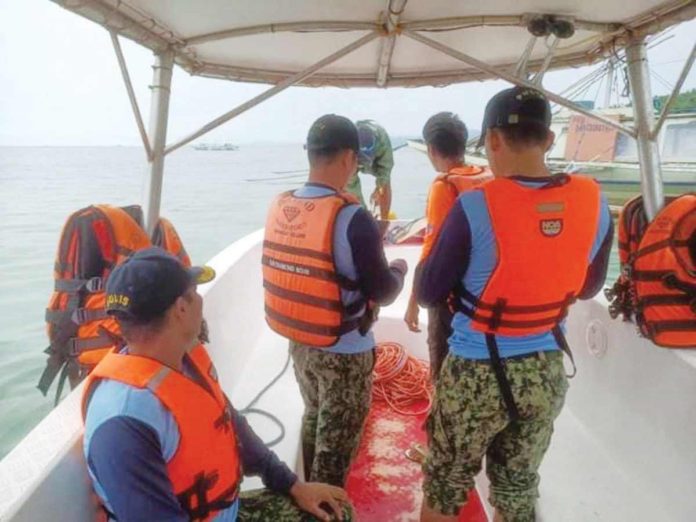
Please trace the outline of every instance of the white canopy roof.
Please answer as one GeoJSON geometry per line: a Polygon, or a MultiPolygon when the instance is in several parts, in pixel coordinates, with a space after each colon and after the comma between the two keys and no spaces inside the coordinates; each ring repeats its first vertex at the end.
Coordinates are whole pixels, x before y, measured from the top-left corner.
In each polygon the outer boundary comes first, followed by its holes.
{"type": "MultiPolygon", "coordinates": [[[[624,45],[630,32],[649,34],[696,16],[696,0],[489,0],[485,2],[440,0],[397,0],[258,0],[52,0],[59,4],[155,51],[171,46],[175,51],[175,61],[191,74],[249,82],[277,83],[308,67],[366,35],[377,32],[377,37],[296,84],[312,86],[403,86],[440,85],[492,78],[491,74],[472,67],[407,37],[407,31],[417,32],[495,67],[512,73],[530,39],[527,24],[531,16],[541,14],[565,16],[574,21],[576,32],[571,38],[560,40],[550,63],[550,68],[585,65],[602,58],[624,45]]],[[[541,66],[549,50],[542,37],[530,56],[529,69],[533,71],[541,66]]]]}

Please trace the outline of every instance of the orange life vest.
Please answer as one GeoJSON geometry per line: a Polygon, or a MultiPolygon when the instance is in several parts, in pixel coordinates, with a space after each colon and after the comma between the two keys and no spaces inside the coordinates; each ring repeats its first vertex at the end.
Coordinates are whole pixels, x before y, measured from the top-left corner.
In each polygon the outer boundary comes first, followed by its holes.
{"type": "Polygon", "coordinates": [[[483,167],[469,166],[455,168],[446,173],[441,173],[435,178],[435,182],[441,181],[446,183],[451,186],[453,190],[457,195],[477,187],[493,179],[493,175],[491,171],[483,167]]]}
{"type": "MultiPolygon", "coordinates": [[[[142,211],[139,206],[119,207],[108,205],[93,205],[73,213],[68,219],[63,229],[57,252],[54,271],[55,286],[46,311],[47,331],[50,342],[46,352],[49,356],[46,368],[40,379],[38,387],[45,395],[57,375],[61,373],[56,398],[57,404],[66,378],[70,383],[73,389],[120,339],[120,330],[115,320],[105,313],[105,282],[114,267],[136,251],[153,245],[142,227],[142,211]]],[[[190,261],[171,223],[162,219],[156,230],[160,232],[156,242],[162,240],[164,246],[190,265],[190,261]]]]}
{"type": "Polygon", "coordinates": [[[428,257],[435,243],[447,215],[461,193],[471,190],[494,178],[492,174],[488,169],[469,165],[454,168],[446,173],[440,173],[432,183],[428,196],[426,210],[427,227],[423,240],[423,245],[420,259],[423,260],[428,257]]]}
{"type": "Polygon", "coordinates": [[[296,198],[292,191],[281,194],[272,204],[267,218],[262,256],[266,320],[270,327],[279,334],[296,342],[316,347],[328,347],[334,345],[342,335],[358,327],[360,318],[351,319],[365,308],[365,303],[362,299],[346,308],[341,299],[341,289],[356,290],[358,285],[339,275],[336,269],[333,250],[335,222],[340,210],[349,205],[359,203],[355,197],[344,192],[317,198],[296,198]]]}
{"type": "Polygon", "coordinates": [[[680,348],[696,348],[696,194],[686,194],[678,197],[668,199],[667,204],[658,214],[652,222],[648,222],[641,197],[634,198],[625,205],[619,218],[619,249],[622,272],[614,287],[606,292],[612,303],[609,311],[614,318],[621,314],[628,320],[635,316],[641,334],[660,346],[680,348]]]}
{"type": "Polygon", "coordinates": [[[469,311],[474,329],[485,333],[515,336],[543,333],[554,329],[567,314],[568,308],[584,285],[589,262],[589,257],[597,231],[600,211],[600,190],[598,184],[590,178],[574,175],[558,177],[543,188],[527,187],[509,179],[496,179],[482,186],[496,239],[498,262],[482,294],[478,299],[465,290],[463,297],[474,305],[469,311]]]}
{"type": "Polygon", "coordinates": [[[218,512],[230,507],[237,497],[241,480],[241,468],[231,406],[219,384],[214,367],[203,345],[199,345],[190,352],[189,357],[201,379],[206,383],[208,390],[181,373],[151,358],[119,353],[115,350],[108,353],[91,373],[85,386],[82,405],[83,420],[86,416],[89,400],[97,384],[103,379],[115,380],[140,389],[148,388],[174,417],[180,434],[179,446],[167,466],[168,475],[173,487],[174,493],[192,521],[211,521],[218,512]]]}
{"type": "Polygon", "coordinates": [[[153,233],[152,244],[160,247],[179,258],[182,263],[187,267],[191,267],[191,260],[176,230],[171,222],[165,218],[160,217],[153,233]]]}

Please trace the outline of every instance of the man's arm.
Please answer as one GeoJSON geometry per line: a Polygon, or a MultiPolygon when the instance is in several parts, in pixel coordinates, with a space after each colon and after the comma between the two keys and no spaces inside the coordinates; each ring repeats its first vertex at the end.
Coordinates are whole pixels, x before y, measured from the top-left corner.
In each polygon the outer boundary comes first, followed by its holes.
{"type": "Polygon", "coordinates": [[[117,416],[106,421],[98,427],[90,439],[88,457],[88,466],[103,489],[113,512],[118,520],[166,520],[176,522],[184,522],[189,520],[174,494],[158,437],[155,431],[144,422],[127,416],[117,416]]]}
{"type": "Polygon", "coordinates": [[[420,306],[431,307],[446,299],[452,290],[458,286],[468,267],[471,247],[471,232],[469,223],[466,215],[458,199],[446,218],[432,251],[422,264],[422,268],[417,287],[417,299],[420,306]]]}
{"type": "Polygon", "coordinates": [[[602,194],[600,213],[600,220],[593,250],[593,255],[587,273],[584,285],[578,296],[581,299],[589,299],[595,296],[603,287],[606,279],[613,241],[614,233],[614,227],[609,208],[606,200],[602,194]]]}
{"type": "Polygon", "coordinates": [[[376,222],[364,208],[359,208],[355,213],[348,226],[347,234],[358,275],[358,284],[363,295],[368,299],[382,305],[388,305],[394,301],[403,287],[405,273],[400,266],[390,266],[385,258],[381,236],[376,222]]]}
{"type": "Polygon", "coordinates": [[[297,480],[296,474],[291,471],[285,463],[281,461],[275,453],[267,447],[264,443],[254,432],[243,415],[233,409],[233,421],[238,441],[242,465],[245,475],[256,475],[260,476],[265,486],[273,491],[288,494],[292,486],[297,480]]]}
{"type": "Polygon", "coordinates": [[[375,193],[378,198],[381,219],[388,219],[391,207],[392,199],[392,191],[390,179],[394,164],[392,146],[388,135],[384,129],[380,127],[378,131],[379,150],[377,152],[373,169],[376,180],[376,186],[375,193]]]}

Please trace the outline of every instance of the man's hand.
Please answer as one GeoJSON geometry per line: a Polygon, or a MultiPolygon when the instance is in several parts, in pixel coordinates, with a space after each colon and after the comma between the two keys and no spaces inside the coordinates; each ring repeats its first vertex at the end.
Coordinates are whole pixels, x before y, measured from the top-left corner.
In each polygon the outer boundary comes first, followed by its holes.
{"type": "Polygon", "coordinates": [[[405,323],[406,323],[409,330],[413,332],[420,332],[419,323],[419,307],[415,298],[416,297],[412,295],[410,299],[404,319],[405,323]]]}
{"type": "Polygon", "coordinates": [[[390,184],[376,187],[370,198],[371,205],[379,207],[380,211],[380,219],[384,220],[388,220],[390,215],[392,195],[390,184]]]}
{"type": "Polygon", "coordinates": [[[342,489],[328,484],[311,482],[307,483],[297,480],[290,490],[289,494],[301,509],[315,516],[323,521],[329,521],[333,519],[341,521],[343,518],[343,505],[349,504],[349,500],[346,492],[342,489]],[[329,507],[332,513],[328,513],[322,506],[322,504],[329,507]]]}
{"type": "Polygon", "coordinates": [[[404,276],[407,274],[408,270],[408,265],[406,261],[406,260],[400,258],[394,260],[389,263],[389,268],[394,268],[400,273],[404,276]]]}

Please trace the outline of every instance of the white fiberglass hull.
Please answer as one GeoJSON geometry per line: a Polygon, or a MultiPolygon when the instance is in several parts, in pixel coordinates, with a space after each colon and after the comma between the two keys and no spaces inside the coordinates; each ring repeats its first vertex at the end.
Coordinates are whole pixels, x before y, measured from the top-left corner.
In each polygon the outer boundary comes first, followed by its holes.
{"type": "MultiPolygon", "coordinates": [[[[578,365],[578,376],[572,381],[565,408],[558,420],[551,447],[542,466],[541,496],[538,519],[546,521],[689,521],[696,512],[696,452],[693,448],[696,432],[696,352],[659,349],[636,335],[633,325],[610,320],[603,297],[573,305],[567,332],[578,365]]],[[[224,387],[237,407],[243,407],[282,368],[287,356],[286,342],[267,328],[263,316],[260,261],[262,232],[256,232],[236,242],[210,261],[219,277],[202,289],[212,342],[209,347],[224,387]]],[[[80,388],[76,389],[0,463],[0,522],[45,520],[75,522],[94,520],[97,507],[90,490],[81,449],[80,388]]],[[[286,427],[285,439],[275,449],[290,466],[299,466],[299,442],[302,402],[291,370],[257,404],[280,418],[286,427]]],[[[409,291],[407,287],[394,305],[384,308],[375,329],[378,340],[400,342],[418,357],[427,358],[424,327],[420,334],[409,333],[402,320],[409,291]]],[[[388,258],[405,257],[414,268],[420,251],[418,246],[388,247],[388,258]]],[[[277,436],[277,428],[261,417],[250,418],[257,432],[267,441],[277,436]]],[[[485,500],[487,484],[482,474],[477,483],[485,500]]],[[[258,487],[258,480],[246,480],[243,487],[258,487]]]]}

